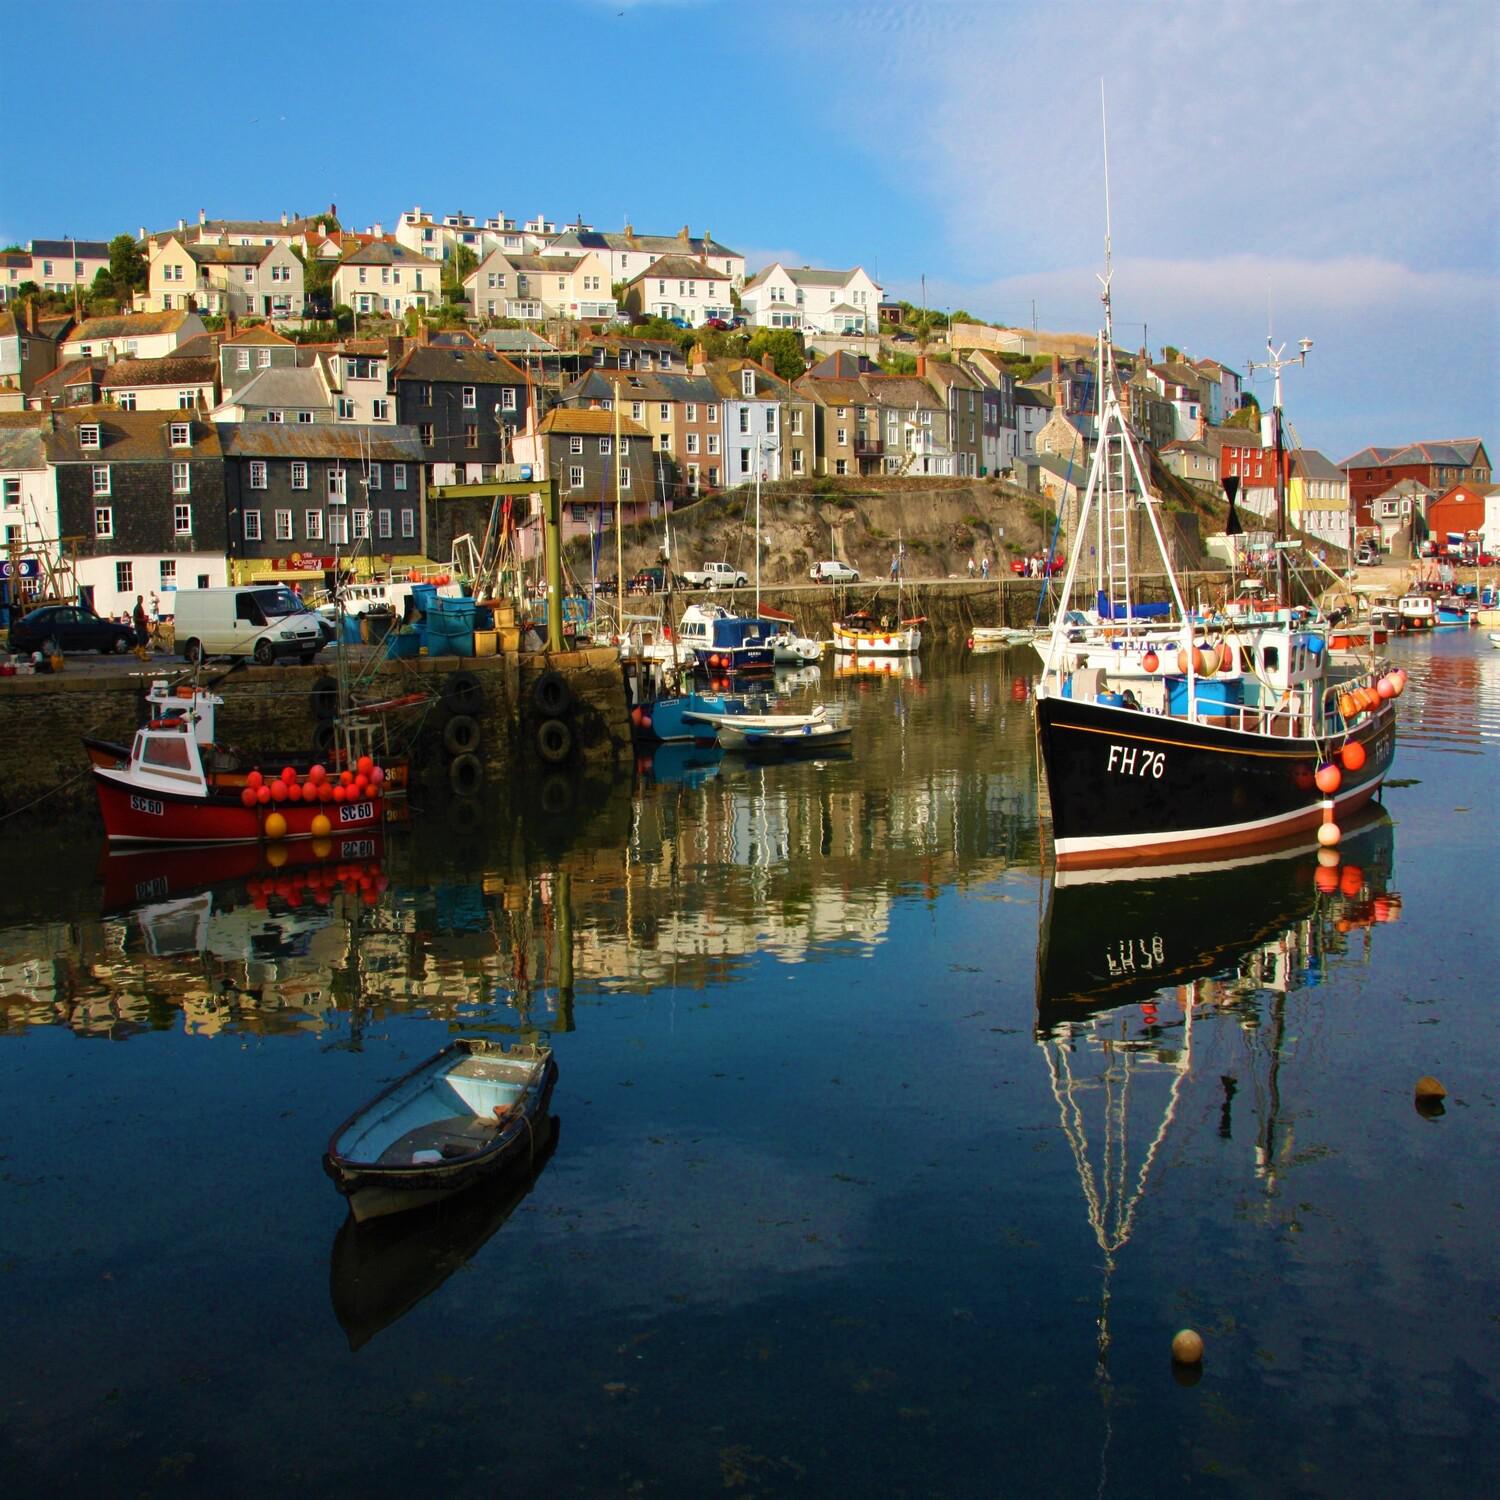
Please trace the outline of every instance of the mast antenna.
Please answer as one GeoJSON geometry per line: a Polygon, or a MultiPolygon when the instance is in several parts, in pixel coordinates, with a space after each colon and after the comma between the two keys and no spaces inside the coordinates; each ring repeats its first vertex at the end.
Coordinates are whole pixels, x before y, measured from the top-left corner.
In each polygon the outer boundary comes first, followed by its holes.
{"type": "Polygon", "coordinates": [[[1105,274],[1099,278],[1102,290],[1101,294],[1104,310],[1106,347],[1112,360],[1112,319],[1111,296],[1112,268],[1112,236],[1107,127],[1107,110],[1104,81],[1101,76],[1100,83],[1101,115],[1102,130],[1105,221],[1105,274]]]}

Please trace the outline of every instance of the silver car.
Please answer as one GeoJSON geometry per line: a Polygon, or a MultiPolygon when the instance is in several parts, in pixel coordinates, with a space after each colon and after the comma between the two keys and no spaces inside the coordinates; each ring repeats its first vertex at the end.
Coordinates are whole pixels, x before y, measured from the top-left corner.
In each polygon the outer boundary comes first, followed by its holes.
{"type": "Polygon", "coordinates": [[[859,581],[860,575],[858,571],[847,564],[837,560],[826,560],[815,563],[810,570],[809,577],[813,582],[836,583],[854,583],[859,581]]]}

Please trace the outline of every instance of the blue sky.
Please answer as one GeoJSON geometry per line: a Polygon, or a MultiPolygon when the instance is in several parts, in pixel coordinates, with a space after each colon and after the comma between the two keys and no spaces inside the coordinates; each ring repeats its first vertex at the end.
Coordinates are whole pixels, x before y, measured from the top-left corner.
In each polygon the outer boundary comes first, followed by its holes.
{"type": "Polygon", "coordinates": [[[8,56],[58,59],[56,66],[11,67],[1,100],[0,239],[108,235],[194,216],[269,216],[336,203],[346,225],[391,224],[403,208],[572,219],[651,232],[708,229],[759,266],[777,256],[815,265],[863,264],[894,294],[944,307],[1024,324],[1092,330],[1103,233],[1098,80],[1109,94],[1117,339],[1170,343],[1238,366],[1264,351],[1269,306],[1277,338],[1316,340],[1307,368],[1288,376],[1287,409],[1301,439],[1339,459],[1366,443],[1479,434],[1500,450],[1500,21],[1489,3],[1159,4],[996,3],[847,4],[807,0],[559,0],[417,7],[391,0],[232,6],[219,0],[64,0],[9,16],[8,56]],[[60,90],[62,75],[93,82],[60,90]]]}

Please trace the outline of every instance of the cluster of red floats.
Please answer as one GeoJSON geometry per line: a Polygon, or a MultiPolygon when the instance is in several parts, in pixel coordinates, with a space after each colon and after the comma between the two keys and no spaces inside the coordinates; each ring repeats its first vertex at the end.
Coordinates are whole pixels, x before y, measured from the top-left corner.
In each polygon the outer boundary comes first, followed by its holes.
{"type": "Polygon", "coordinates": [[[249,772],[240,799],[246,807],[286,802],[329,803],[378,799],[382,794],[385,772],[368,756],[361,756],[354,767],[331,774],[322,764],[314,764],[303,778],[290,766],[284,767],[278,776],[268,780],[258,768],[249,772]]]}
{"type": "Polygon", "coordinates": [[[1345,720],[1353,720],[1362,714],[1378,708],[1385,702],[1402,694],[1409,674],[1402,668],[1397,668],[1375,680],[1372,685],[1352,688],[1338,696],[1338,711],[1345,720]]]}
{"type": "Polygon", "coordinates": [[[273,895],[294,909],[307,900],[321,906],[328,906],[339,889],[369,905],[374,905],[390,881],[377,861],[355,861],[301,868],[295,871],[252,877],[246,881],[246,891],[256,909],[266,909],[273,895]]]}
{"type": "Polygon", "coordinates": [[[634,705],[630,711],[630,722],[635,729],[643,733],[651,733],[653,725],[651,715],[642,705],[634,705]]]}
{"type": "MultiPolygon", "coordinates": [[[[1215,646],[1195,645],[1190,656],[1187,648],[1179,648],[1176,654],[1176,668],[1179,675],[1187,675],[1190,667],[1194,675],[1207,678],[1212,677],[1220,671],[1233,665],[1235,660],[1235,647],[1227,641],[1215,646]]],[[[1148,673],[1154,673],[1161,667],[1161,658],[1155,650],[1147,650],[1143,655],[1141,661],[1142,668],[1148,673]]]]}

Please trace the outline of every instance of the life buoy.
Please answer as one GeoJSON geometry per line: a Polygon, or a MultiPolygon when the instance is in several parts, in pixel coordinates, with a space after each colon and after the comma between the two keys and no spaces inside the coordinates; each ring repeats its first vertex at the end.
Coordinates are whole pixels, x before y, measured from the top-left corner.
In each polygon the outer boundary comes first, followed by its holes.
{"type": "Polygon", "coordinates": [[[456,671],[445,676],[442,683],[441,694],[445,706],[453,713],[476,714],[484,706],[484,691],[482,683],[477,675],[468,671],[456,671]]]}
{"type": "Polygon", "coordinates": [[[470,715],[459,714],[450,718],[443,728],[443,744],[450,754],[459,755],[477,751],[481,742],[481,728],[478,720],[470,715]]]}
{"type": "Polygon", "coordinates": [[[532,690],[533,703],[540,714],[549,719],[563,718],[572,705],[572,690],[566,678],[554,668],[547,668],[537,679],[532,690]]]}
{"type": "Polygon", "coordinates": [[[456,756],[449,766],[449,781],[451,790],[458,795],[467,796],[473,795],[483,783],[484,777],[483,764],[476,755],[466,753],[456,756]]]}
{"type": "Polygon", "coordinates": [[[557,719],[547,719],[540,724],[536,733],[537,751],[543,760],[551,764],[558,764],[565,760],[571,751],[573,742],[572,731],[564,721],[557,719]]]}

